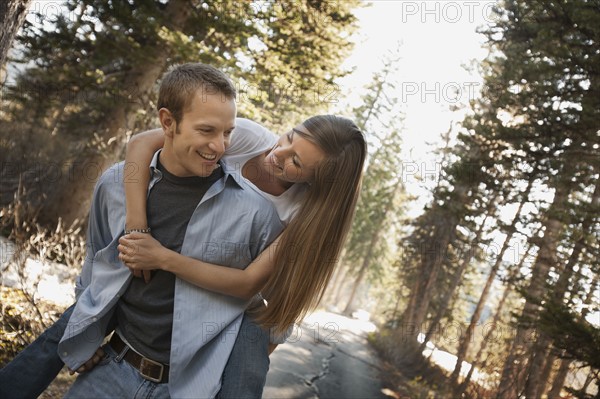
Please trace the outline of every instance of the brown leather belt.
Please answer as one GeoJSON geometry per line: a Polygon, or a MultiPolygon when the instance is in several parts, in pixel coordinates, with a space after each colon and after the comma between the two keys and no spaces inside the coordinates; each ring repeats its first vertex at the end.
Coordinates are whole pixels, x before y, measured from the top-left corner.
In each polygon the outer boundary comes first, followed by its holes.
{"type": "Polygon", "coordinates": [[[109,342],[110,346],[119,354],[127,347],[128,348],[123,358],[125,360],[140,372],[141,376],[146,379],[158,383],[167,383],[169,378],[169,366],[155,361],[151,359],[144,357],[137,353],[132,349],[121,339],[119,335],[115,332],[112,336],[109,342]]]}

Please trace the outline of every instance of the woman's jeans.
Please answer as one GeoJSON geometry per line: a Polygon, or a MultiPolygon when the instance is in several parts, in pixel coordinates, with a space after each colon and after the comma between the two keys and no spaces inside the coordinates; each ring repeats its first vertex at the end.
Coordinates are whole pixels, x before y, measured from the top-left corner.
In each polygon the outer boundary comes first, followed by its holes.
{"type": "MultiPolygon", "coordinates": [[[[39,337],[22,351],[6,366],[0,370],[0,398],[4,399],[23,398],[35,398],[41,394],[56,377],[64,365],[58,354],[58,344],[63,335],[74,306],[73,304],[63,314],[60,318],[39,337]]],[[[222,377],[222,388],[218,395],[219,399],[234,398],[260,398],[262,393],[269,367],[268,346],[269,342],[269,334],[253,322],[250,317],[244,315],[240,330],[222,377]]]]}
{"type": "Polygon", "coordinates": [[[235,343],[223,373],[221,389],[217,396],[218,399],[227,399],[231,398],[240,399],[254,399],[261,398],[270,362],[268,348],[270,340],[269,333],[255,323],[252,318],[245,314],[235,343]]]}

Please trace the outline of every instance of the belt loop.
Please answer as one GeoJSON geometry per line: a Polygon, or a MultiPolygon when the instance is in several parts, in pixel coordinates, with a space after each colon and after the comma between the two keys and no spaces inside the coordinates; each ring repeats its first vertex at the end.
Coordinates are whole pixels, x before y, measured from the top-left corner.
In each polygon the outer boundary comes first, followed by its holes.
{"type": "Polygon", "coordinates": [[[118,363],[122,361],[123,358],[129,349],[129,346],[127,345],[125,345],[121,352],[115,357],[115,361],[118,363]]]}

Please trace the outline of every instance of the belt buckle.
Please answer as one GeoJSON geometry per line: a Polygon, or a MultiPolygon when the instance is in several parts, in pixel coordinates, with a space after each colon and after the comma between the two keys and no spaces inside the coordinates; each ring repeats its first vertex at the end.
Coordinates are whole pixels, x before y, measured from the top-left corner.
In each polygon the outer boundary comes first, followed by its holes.
{"type": "Polygon", "coordinates": [[[145,358],[147,357],[142,357],[140,365],[140,369],[139,371],[142,377],[146,379],[156,383],[160,383],[162,379],[164,370],[164,365],[151,359],[145,358]],[[149,366],[160,366],[160,372],[158,378],[153,377],[147,374],[145,374],[146,370],[150,371],[149,366]]]}

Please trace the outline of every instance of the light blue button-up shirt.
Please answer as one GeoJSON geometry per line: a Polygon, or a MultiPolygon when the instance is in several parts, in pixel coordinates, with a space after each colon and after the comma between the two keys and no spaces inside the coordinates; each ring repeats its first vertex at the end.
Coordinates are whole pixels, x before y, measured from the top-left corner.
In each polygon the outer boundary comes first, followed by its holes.
{"type": "MultiPolygon", "coordinates": [[[[122,162],[113,166],[102,175],[95,189],[89,218],[88,235],[88,253],[76,286],[77,302],[59,347],[59,354],[68,367],[76,369],[90,358],[103,341],[105,329],[114,311],[115,304],[128,287],[132,274],[118,259],[118,239],[123,234],[125,221],[125,200],[123,179],[132,170],[122,162]]],[[[236,339],[247,301],[201,289],[177,277],[175,287],[173,326],[170,361],[169,391],[172,397],[213,397],[218,393],[222,374],[236,339]]],[[[183,255],[200,259],[206,262],[244,269],[284,229],[271,202],[264,198],[225,162],[221,162],[225,175],[210,187],[195,210],[189,222],[181,250],[183,255]]],[[[150,188],[162,177],[157,168],[158,151],[151,164],[152,175],[150,188]]]]}

